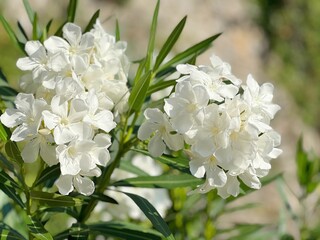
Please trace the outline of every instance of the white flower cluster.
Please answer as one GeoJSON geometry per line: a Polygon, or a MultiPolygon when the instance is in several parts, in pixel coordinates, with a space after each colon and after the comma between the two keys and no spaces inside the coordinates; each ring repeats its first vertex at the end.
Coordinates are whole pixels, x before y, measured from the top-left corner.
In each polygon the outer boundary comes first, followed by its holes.
{"type": "Polygon", "coordinates": [[[50,166],[60,163],[61,175],[56,183],[61,194],[68,194],[75,189],[82,194],[89,195],[94,192],[94,184],[90,177],[100,175],[102,170],[97,166],[106,166],[110,160],[110,155],[108,149],[111,144],[111,138],[108,133],[117,125],[113,117],[126,110],[128,97],[127,78],[129,63],[125,54],[126,42],[116,42],[114,37],[104,31],[98,20],[92,30],[83,34],[80,27],[72,23],[67,23],[63,28],[63,38],[55,36],[50,37],[42,44],[38,41],[30,41],[26,43],[25,50],[28,56],[18,60],[17,65],[21,70],[29,72],[21,78],[20,86],[24,93],[19,93],[15,100],[16,109],[8,109],[1,116],[1,122],[6,126],[14,129],[10,140],[23,143],[22,157],[25,162],[33,162],[40,156],[50,166]]]}
{"type": "Polygon", "coordinates": [[[215,188],[221,197],[226,198],[231,195],[238,196],[240,189],[240,179],[251,188],[258,189],[262,186],[259,178],[267,175],[271,167],[270,160],[279,156],[282,151],[276,147],[280,145],[281,136],[270,127],[270,121],[281,107],[272,103],[273,95],[273,85],[267,82],[260,87],[250,74],[244,86],[241,81],[232,74],[230,65],[222,61],[216,56],[211,56],[211,66],[178,65],[177,69],[183,76],[178,79],[174,92],[165,100],[164,113],[158,109],[146,109],[145,114],[146,120],[141,126],[138,132],[138,137],[142,140],[146,140],[151,136],[148,146],[149,152],[154,156],[160,156],[165,152],[166,146],[173,151],[185,149],[190,158],[190,171],[196,178],[206,178],[205,182],[192,192],[205,193],[215,188]]]}

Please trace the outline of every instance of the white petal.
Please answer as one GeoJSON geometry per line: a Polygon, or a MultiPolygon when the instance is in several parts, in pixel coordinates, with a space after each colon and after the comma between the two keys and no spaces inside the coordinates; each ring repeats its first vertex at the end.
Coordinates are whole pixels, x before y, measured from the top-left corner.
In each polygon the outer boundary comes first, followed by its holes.
{"type": "Polygon", "coordinates": [[[54,133],[53,133],[56,144],[62,144],[67,143],[77,138],[77,135],[72,131],[69,128],[58,125],[58,126],[54,128],[54,133]]]}
{"type": "Polygon", "coordinates": [[[92,194],[93,193],[95,189],[95,185],[94,185],[93,181],[86,177],[82,177],[78,175],[74,179],[74,185],[78,192],[82,194],[87,196],[92,194]]]}
{"type": "Polygon", "coordinates": [[[157,126],[159,126],[151,122],[149,122],[148,121],[143,123],[142,124],[139,129],[138,132],[138,138],[141,140],[145,140],[149,138],[153,132],[157,130],[157,126]]]}
{"type": "Polygon", "coordinates": [[[69,193],[73,191],[74,187],[73,186],[72,179],[73,181],[73,176],[69,175],[60,175],[60,176],[55,183],[55,184],[58,188],[59,192],[64,195],[68,195],[69,193]]]}
{"type": "Polygon", "coordinates": [[[25,140],[27,139],[25,138],[31,137],[38,132],[36,131],[35,131],[29,127],[24,125],[19,125],[13,132],[10,138],[12,141],[19,142],[25,140]]]}
{"type": "MultiPolygon", "coordinates": [[[[109,132],[114,128],[116,127],[116,123],[113,120],[113,116],[112,112],[108,111],[109,110],[104,110],[95,115],[92,119],[91,124],[98,128],[103,130],[108,133],[109,132]]],[[[85,122],[85,119],[84,120],[85,122]]]]}
{"type": "Polygon", "coordinates": [[[59,162],[57,157],[56,156],[56,146],[53,146],[45,142],[41,142],[40,145],[40,155],[44,161],[49,165],[47,166],[52,166],[57,164],[59,162]]]}
{"type": "Polygon", "coordinates": [[[55,128],[60,122],[60,117],[47,110],[45,111],[43,111],[42,114],[44,121],[46,127],[51,130],[55,128]]]}
{"type": "Polygon", "coordinates": [[[153,157],[158,157],[162,155],[165,150],[165,146],[166,147],[162,139],[160,134],[158,132],[150,141],[148,145],[148,149],[150,153],[153,157]]]}
{"type": "Polygon", "coordinates": [[[192,174],[193,175],[198,178],[202,178],[204,176],[205,172],[204,162],[197,159],[189,161],[190,171],[192,174]]]}
{"type": "Polygon", "coordinates": [[[19,69],[24,71],[28,71],[32,70],[38,66],[38,63],[37,63],[29,58],[30,57],[25,57],[23,58],[19,58],[16,64],[16,65],[19,69]]]}
{"type": "Polygon", "coordinates": [[[63,37],[69,41],[70,45],[74,46],[79,44],[81,39],[82,34],[81,32],[81,28],[78,26],[72,23],[68,23],[64,25],[63,30],[63,37]]]}
{"type": "Polygon", "coordinates": [[[8,108],[10,109],[6,109],[6,111],[2,114],[0,118],[2,123],[6,126],[10,128],[12,128],[18,125],[22,124],[25,118],[25,114],[24,114],[20,111],[17,109],[12,109],[8,108]]]}
{"type": "Polygon", "coordinates": [[[48,38],[48,39],[44,41],[44,45],[46,49],[52,53],[55,53],[62,50],[66,51],[70,47],[68,43],[63,39],[59,37],[55,36],[52,36],[48,38]]]}
{"type": "Polygon", "coordinates": [[[209,171],[208,169],[206,173],[207,174],[206,176],[208,180],[210,185],[214,187],[221,187],[225,185],[227,181],[227,176],[225,172],[221,168],[217,167],[213,167],[213,170],[211,167],[209,171]]]}
{"type": "Polygon", "coordinates": [[[23,150],[22,149],[21,155],[23,159],[26,163],[30,163],[35,162],[39,155],[39,140],[38,138],[34,138],[26,143],[23,150]]]}

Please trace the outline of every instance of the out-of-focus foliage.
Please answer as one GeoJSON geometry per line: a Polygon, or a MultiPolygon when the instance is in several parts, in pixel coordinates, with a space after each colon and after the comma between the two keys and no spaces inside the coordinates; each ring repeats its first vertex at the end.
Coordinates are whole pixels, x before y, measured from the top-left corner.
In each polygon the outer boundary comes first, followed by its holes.
{"type": "Polygon", "coordinates": [[[259,7],[260,11],[258,17],[258,21],[264,31],[269,42],[269,46],[265,53],[268,64],[268,71],[273,80],[282,83],[291,92],[295,99],[306,122],[315,126],[320,130],[320,123],[318,120],[320,116],[320,110],[319,106],[320,100],[320,57],[319,53],[320,47],[320,23],[319,19],[320,13],[320,2],[316,0],[254,0],[259,7]]]}

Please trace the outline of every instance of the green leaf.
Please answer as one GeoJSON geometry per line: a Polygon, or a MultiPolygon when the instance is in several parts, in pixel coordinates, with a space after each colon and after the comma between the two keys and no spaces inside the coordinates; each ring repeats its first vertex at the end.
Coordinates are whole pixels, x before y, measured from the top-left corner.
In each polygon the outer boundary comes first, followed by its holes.
{"type": "Polygon", "coordinates": [[[5,128],[0,121],[0,137],[1,141],[6,142],[8,139],[8,134],[5,128]]]}
{"type": "Polygon", "coordinates": [[[158,16],[160,3],[160,0],[158,0],[154,11],[151,27],[149,37],[148,47],[147,52],[146,66],[145,67],[146,71],[148,71],[151,69],[151,65],[154,49],[155,44],[155,40],[157,25],[158,16]]]}
{"type": "Polygon", "coordinates": [[[18,183],[5,172],[3,170],[1,171],[0,172],[0,181],[1,183],[10,187],[21,189],[21,188],[18,183]]]}
{"type": "Polygon", "coordinates": [[[88,225],[90,230],[91,231],[97,234],[99,234],[103,235],[107,237],[111,237],[123,239],[128,240],[158,240],[162,239],[161,235],[160,233],[150,229],[147,229],[143,228],[139,225],[133,224],[133,223],[117,221],[112,221],[108,222],[105,222],[93,224],[88,225]]]}
{"type": "Polygon", "coordinates": [[[203,179],[199,179],[194,177],[194,176],[187,174],[182,174],[180,175],[172,175],[150,176],[146,176],[124,179],[119,181],[112,184],[114,186],[130,186],[146,188],[161,188],[172,189],[180,187],[195,187],[203,183],[204,181],[203,179]]]}
{"type": "Polygon", "coordinates": [[[196,55],[199,55],[199,53],[206,49],[210,46],[213,41],[221,35],[221,33],[214,35],[196,44],[182,52],[178,54],[170,60],[161,66],[157,71],[158,73],[164,70],[169,67],[175,66],[184,61],[187,61],[191,59],[196,55]]]}
{"type": "Polygon", "coordinates": [[[308,183],[309,177],[309,173],[308,168],[310,168],[309,163],[308,154],[304,151],[303,146],[303,142],[302,137],[300,137],[297,144],[296,160],[297,164],[297,173],[299,184],[305,187],[308,183]]]}
{"type": "Polygon", "coordinates": [[[48,180],[57,179],[60,175],[60,166],[58,165],[53,165],[55,166],[47,167],[40,173],[40,174],[35,182],[34,181],[33,187],[35,187],[39,185],[40,184],[47,182],[48,180]]]}
{"type": "Polygon", "coordinates": [[[12,163],[6,159],[6,158],[1,152],[0,155],[0,162],[3,163],[5,168],[12,172],[14,172],[14,167],[12,163]]]}
{"type": "Polygon", "coordinates": [[[4,82],[8,84],[8,81],[2,70],[1,66],[0,69],[0,79],[4,82]]]}
{"type": "Polygon", "coordinates": [[[156,71],[160,65],[166,57],[170,52],[174,45],[178,39],[185,25],[187,17],[184,17],[178,24],[174,29],[164,44],[159,53],[156,59],[155,66],[154,64],[153,71],[156,71]]]}
{"type": "Polygon", "coordinates": [[[35,219],[31,216],[29,215],[29,220],[27,225],[30,232],[36,239],[41,240],[53,240],[53,239],[52,235],[48,232],[46,230],[40,221],[39,221],[35,219]]]}
{"type": "Polygon", "coordinates": [[[35,12],[34,16],[34,20],[32,26],[33,26],[33,30],[32,34],[33,40],[38,40],[38,16],[35,12]]]}
{"type": "MultiPolygon", "coordinates": [[[[173,168],[185,173],[190,173],[189,166],[189,160],[185,157],[184,156],[174,157],[167,155],[163,154],[161,157],[153,158],[173,168]]],[[[138,149],[133,149],[133,151],[135,151],[151,157],[152,157],[149,152],[144,150],[138,149]]]]}
{"type": "Polygon", "coordinates": [[[174,239],[173,235],[170,230],[167,224],[158,212],[150,202],[144,198],[140,196],[131,193],[123,192],[125,194],[132,199],[145,215],[151,222],[152,223],[154,228],[164,235],[165,239],[174,239]]]}
{"type": "Polygon", "coordinates": [[[116,42],[120,41],[120,29],[118,19],[116,19],[116,29],[115,34],[116,42]]]}
{"type": "Polygon", "coordinates": [[[10,87],[6,86],[0,86],[0,95],[3,96],[15,96],[19,93],[16,90],[10,87]]]}
{"type": "Polygon", "coordinates": [[[14,44],[20,49],[24,52],[25,52],[24,47],[25,44],[20,42],[18,38],[7,21],[6,20],[1,14],[0,16],[0,20],[9,37],[14,44]]]}
{"type": "Polygon", "coordinates": [[[67,16],[67,22],[74,22],[75,18],[76,10],[78,2],[78,0],[70,0],[69,2],[67,16]]]}
{"type": "Polygon", "coordinates": [[[34,22],[35,13],[32,8],[28,0],[23,0],[24,7],[26,11],[31,24],[35,23],[34,22]]]}
{"type": "Polygon", "coordinates": [[[100,14],[100,10],[97,10],[93,15],[90,20],[84,31],[84,33],[88,32],[92,29],[94,24],[95,24],[97,19],[98,19],[100,14]]]}
{"type": "Polygon", "coordinates": [[[45,206],[55,207],[64,206],[62,207],[80,206],[83,204],[83,200],[79,199],[80,198],[75,198],[54,193],[50,193],[38,191],[31,191],[30,194],[31,198],[36,201],[45,206]]]}
{"type": "Polygon", "coordinates": [[[129,100],[130,111],[134,111],[138,112],[143,104],[145,99],[150,82],[151,78],[151,71],[149,71],[138,80],[133,87],[130,95],[129,100]]]}
{"type": "Polygon", "coordinates": [[[20,22],[18,20],[17,24],[19,29],[21,33],[24,37],[27,42],[29,40],[28,36],[20,22]]]}
{"type": "Polygon", "coordinates": [[[88,226],[85,225],[80,223],[74,223],[69,231],[69,236],[71,236],[67,239],[74,240],[87,240],[89,235],[89,230],[88,226]]]}
{"type": "Polygon", "coordinates": [[[89,199],[91,198],[96,199],[102,202],[106,202],[114,204],[118,204],[118,202],[114,199],[111,197],[101,193],[93,193],[95,194],[90,195],[89,199]]]}
{"type": "Polygon", "coordinates": [[[25,206],[19,195],[17,194],[16,189],[5,184],[1,182],[0,185],[0,189],[10,198],[22,208],[23,208],[24,210],[25,206]]]}
{"type": "Polygon", "coordinates": [[[45,207],[41,209],[42,211],[47,213],[48,212],[60,213],[64,213],[68,214],[68,215],[73,217],[76,218],[78,217],[78,215],[77,211],[72,208],[68,207],[45,207]]]}
{"type": "Polygon", "coordinates": [[[22,159],[20,151],[17,146],[15,142],[9,141],[5,144],[5,149],[6,153],[10,159],[20,164],[20,165],[23,164],[23,159],[22,159]]]}
{"type": "Polygon", "coordinates": [[[0,238],[4,240],[22,240],[26,239],[25,237],[20,234],[20,233],[13,229],[9,226],[3,222],[0,222],[0,238]]]}
{"type": "Polygon", "coordinates": [[[155,92],[162,90],[168,87],[173,86],[176,84],[176,80],[165,80],[167,81],[162,81],[152,85],[148,88],[147,95],[148,96],[155,92]]]}
{"type": "Polygon", "coordinates": [[[120,164],[119,168],[128,172],[135,174],[139,176],[149,176],[149,174],[132,164],[130,161],[126,160],[127,161],[121,161],[120,164]]]}

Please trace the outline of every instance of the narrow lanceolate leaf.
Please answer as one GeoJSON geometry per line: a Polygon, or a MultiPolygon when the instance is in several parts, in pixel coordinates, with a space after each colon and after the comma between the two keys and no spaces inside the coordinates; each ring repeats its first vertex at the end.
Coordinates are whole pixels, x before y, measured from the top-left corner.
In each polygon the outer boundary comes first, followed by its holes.
{"type": "Polygon", "coordinates": [[[15,142],[9,141],[5,144],[5,149],[6,153],[10,159],[20,164],[23,164],[23,162],[20,151],[17,146],[15,142]]]}
{"type": "Polygon", "coordinates": [[[77,218],[78,216],[78,214],[76,210],[72,207],[44,207],[39,210],[42,210],[44,212],[62,213],[65,213],[72,217],[77,218]]]}
{"type": "Polygon", "coordinates": [[[0,137],[1,141],[6,142],[8,139],[8,135],[6,131],[4,126],[3,126],[1,122],[0,123],[0,137]]]}
{"type": "Polygon", "coordinates": [[[27,13],[30,23],[33,24],[34,20],[34,16],[35,14],[28,0],[23,0],[24,7],[27,13]]]}
{"type": "Polygon", "coordinates": [[[0,95],[3,96],[7,96],[12,97],[10,96],[15,96],[19,93],[16,90],[10,87],[6,86],[0,86],[0,95]]]}
{"type": "Polygon", "coordinates": [[[147,92],[150,83],[151,77],[151,71],[150,71],[147,73],[138,80],[133,87],[130,95],[129,100],[130,111],[139,111],[144,102],[147,92]]]}
{"type": "Polygon", "coordinates": [[[139,225],[133,224],[133,223],[117,221],[111,221],[109,222],[105,222],[93,224],[88,225],[88,226],[90,230],[91,231],[95,233],[100,234],[106,237],[111,237],[118,238],[126,240],[158,240],[162,239],[162,235],[158,232],[154,230],[144,228],[139,225]]]}
{"type": "Polygon", "coordinates": [[[35,219],[31,216],[27,216],[29,217],[27,226],[29,231],[35,238],[35,239],[42,240],[53,240],[53,239],[52,235],[48,232],[46,230],[41,222],[35,219]]]}
{"type": "Polygon", "coordinates": [[[180,187],[195,187],[203,183],[204,181],[203,179],[199,179],[194,177],[194,176],[187,174],[182,174],[180,175],[172,175],[150,176],[145,176],[125,179],[114,183],[111,185],[116,186],[129,186],[147,188],[161,188],[172,189],[180,187]]]}
{"type": "Polygon", "coordinates": [[[20,22],[18,20],[17,24],[19,29],[21,33],[25,39],[25,41],[28,41],[29,40],[28,36],[20,22]]]}
{"type": "Polygon", "coordinates": [[[58,178],[60,174],[60,166],[58,165],[53,165],[55,166],[48,167],[43,170],[35,182],[34,181],[33,187],[38,186],[40,184],[47,182],[49,180],[54,180],[58,178]]]}
{"type": "Polygon", "coordinates": [[[171,66],[175,66],[179,64],[179,63],[183,63],[185,61],[189,61],[195,55],[197,55],[205,49],[206,49],[210,46],[213,41],[221,35],[221,33],[219,33],[204,40],[196,44],[182,52],[178,54],[170,60],[161,66],[157,71],[158,72],[160,72],[171,66]]]}
{"type": "Polygon", "coordinates": [[[146,66],[146,71],[149,71],[151,68],[151,64],[154,50],[156,33],[157,27],[158,14],[159,12],[160,0],[158,0],[154,11],[151,27],[150,31],[148,47],[147,52],[147,57],[146,66]]]}
{"type": "Polygon", "coordinates": [[[115,34],[116,42],[120,41],[120,29],[118,19],[116,19],[116,29],[115,34]]]}
{"type": "Polygon", "coordinates": [[[69,231],[69,236],[71,236],[67,239],[74,240],[87,240],[89,235],[89,230],[88,226],[85,225],[80,223],[74,223],[69,231]]]}
{"type": "Polygon", "coordinates": [[[176,84],[176,80],[169,80],[165,81],[162,81],[152,85],[148,88],[147,95],[148,96],[155,92],[162,90],[168,87],[173,86],[176,84]]]}
{"type": "Polygon", "coordinates": [[[22,208],[24,209],[25,207],[25,205],[16,191],[16,189],[7,185],[3,183],[0,183],[0,190],[1,190],[10,198],[22,208]]]}
{"type": "Polygon", "coordinates": [[[32,200],[37,201],[41,204],[45,206],[53,207],[57,207],[61,206],[65,207],[80,206],[83,204],[83,200],[76,198],[71,197],[53,193],[42,192],[38,191],[31,191],[30,194],[32,200]]]}
{"type": "Polygon", "coordinates": [[[8,160],[7,159],[2,153],[0,153],[0,157],[1,167],[4,168],[8,169],[9,171],[14,172],[14,167],[12,163],[8,160]]]}
{"type": "Polygon", "coordinates": [[[93,15],[90,20],[84,31],[85,32],[83,33],[88,32],[92,29],[94,24],[95,24],[97,19],[99,18],[100,10],[97,10],[93,15]]]}
{"type": "Polygon", "coordinates": [[[159,53],[156,59],[155,66],[154,64],[153,71],[156,71],[160,65],[166,57],[170,52],[174,45],[178,39],[185,25],[187,17],[184,17],[178,24],[174,29],[164,44],[159,53]]]}
{"type": "Polygon", "coordinates": [[[20,42],[18,38],[7,21],[6,20],[1,14],[0,16],[0,20],[10,39],[14,44],[24,52],[25,52],[24,48],[24,44],[20,42]]]}
{"type": "Polygon", "coordinates": [[[151,222],[156,230],[163,234],[163,236],[167,239],[174,239],[173,235],[170,230],[167,224],[158,212],[150,202],[146,199],[140,196],[131,193],[123,192],[125,194],[132,199],[145,215],[151,222]]]}
{"type": "Polygon", "coordinates": [[[18,183],[5,172],[3,171],[4,170],[0,171],[0,183],[1,183],[10,187],[16,188],[20,189],[21,188],[18,183]]]}
{"type": "Polygon", "coordinates": [[[121,161],[120,164],[119,168],[126,171],[137,175],[138,176],[149,176],[149,174],[134,165],[129,161],[121,161]]]}
{"type": "Polygon", "coordinates": [[[7,240],[22,240],[26,239],[25,237],[20,234],[20,233],[13,229],[9,226],[4,223],[5,222],[0,222],[0,239],[7,240]]]}
{"type": "Polygon", "coordinates": [[[0,69],[0,80],[6,83],[8,83],[8,81],[2,70],[1,66],[0,69]]]}
{"type": "MultiPolygon", "coordinates": [[[[185,173],[190,173],[189,168],[189,162],[187,158],[183,157],[174,157],[166,155],[162,155],[161,157],[154,158],[157,160],[173,168],[185,173]]],[[[138,149],[133,149],[133,151],[135,151],[151,157],[152,157],[149,152],[144,150],[138,149]]]]}
{"type": "Polygon", "coordinates": [[[114,204],[118,204],[118,202],[113,198],[104,194],[100,193],[95,193],[91,195],[90,194],[90,198],[92,198],[98,200],[102,202],[106,202],[114,204]]]}
{"type": "Polygon", "coordinates": [[[78,0],[70,0],[69,3],[68,9],[67,22],[74,22],[75,18],[76,11],[78,0]]]}
{"type": "Polygon", "coordinates": [[[32,36],[33,40],[38,40],[38,16],[35,12],[34,16],[34,20],[32,25],[33,27],[33,32],[32,36]]]}

